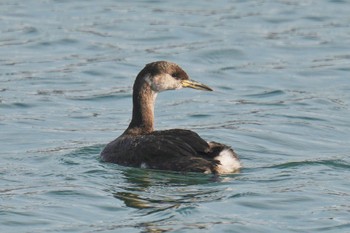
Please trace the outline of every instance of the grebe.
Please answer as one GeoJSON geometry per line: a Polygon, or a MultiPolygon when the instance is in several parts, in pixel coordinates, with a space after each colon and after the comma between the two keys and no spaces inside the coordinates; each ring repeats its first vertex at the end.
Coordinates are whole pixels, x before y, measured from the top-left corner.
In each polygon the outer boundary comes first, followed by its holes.
{"type": "Polygon", "coordinates": [[[241,167],[239,160],[235,152],[228,146],[215,142],[207,142],[201,138],[198,134],[190,130],[178,129],[174,129],[158,131],[154,131],[154,106],[156,97],[159,92],[167,90],[174,90],[184,88],[191,88],[208,91],[213,91],[210,87],[195,81],[191,80],[184,70],[174,63],[165,61],[157,61],[146,65],[137,76],[133,88],[133,104],[132,119],[128,127],[123,134],[105,146],[101,154],[102,161],[110,162],[126,166],[185,172],[195,172],[219,174],[228,173],[237,173],[241,167]]]}

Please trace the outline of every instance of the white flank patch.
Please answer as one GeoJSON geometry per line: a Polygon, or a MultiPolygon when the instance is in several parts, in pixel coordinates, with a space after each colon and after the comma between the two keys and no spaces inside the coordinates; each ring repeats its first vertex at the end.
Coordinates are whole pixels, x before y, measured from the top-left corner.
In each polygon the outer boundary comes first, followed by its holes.
{"type": "Polygon", "coordinates": [[[229,149],[225,149],[219,153],[220,154],[213,159],[220,161],[221,165],[220,163],[217,167],[217,172],[221,174],[228,173],[233,173],[238,171],[241,167],[241,165],[239,161],[232,153],[229,149]]]}
{"type": "Polygon", "coordinates": [[[148,167],[148,166],[144,161],[142,164],[141,162],[140,168],[147,169],[148,167]]]}

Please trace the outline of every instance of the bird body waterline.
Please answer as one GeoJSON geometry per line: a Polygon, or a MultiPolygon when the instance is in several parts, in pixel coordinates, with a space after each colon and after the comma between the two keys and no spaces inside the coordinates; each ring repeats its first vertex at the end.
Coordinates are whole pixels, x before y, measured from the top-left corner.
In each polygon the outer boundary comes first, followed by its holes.
{"type": "Polygon", "coordinates": [[[184,70],[174,63],[163,61],[157,61],[146,65],[137,76],[133,88],[133,108],[132,119],[128,127],[123,134],[111,142],[107,144],[100,154],[103,161],[115,163],[126,166],[185,172],[196,172],[220,174],[238,172],[241,167],[240,162],[236,154],[231,147],[217,142],[207,142],[196,133],[190,130],[176,129],[154,131],[154,106],[157,94],[162,91],[169,90],[175,90],[183,88],[192,88],[200,90],[213,91],[210,87],[190,79],[184,70]]]}

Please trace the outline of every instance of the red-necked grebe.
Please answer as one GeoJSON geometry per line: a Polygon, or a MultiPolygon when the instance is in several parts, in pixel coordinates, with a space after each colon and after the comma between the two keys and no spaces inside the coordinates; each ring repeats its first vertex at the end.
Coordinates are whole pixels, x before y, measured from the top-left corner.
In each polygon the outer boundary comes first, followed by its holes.
{"type": "Polygon", "coordinates": [[[187,172],[196,172],[220,174],[238,172],[241,166],[238,158],[234,151],[228,146],[215,142],[207,142],[201,138],[198,134],[190,130],[178,129],[174,129],[158,131],[154,131],[154,106],[156,97],[159,92],[167,90],[175,90],[185,87],[208,91],[213,91],[210,87],[190,79],[184,70],[174,63],[163,61],[158,61],[146,65],[137,76],[133,88],[133,106],[132,119],[128,127],[121,136],[108,144],[106,146],[101,153],[101,157],[103,161],[115,163],[127,166],[146,168],[187,172]]]}

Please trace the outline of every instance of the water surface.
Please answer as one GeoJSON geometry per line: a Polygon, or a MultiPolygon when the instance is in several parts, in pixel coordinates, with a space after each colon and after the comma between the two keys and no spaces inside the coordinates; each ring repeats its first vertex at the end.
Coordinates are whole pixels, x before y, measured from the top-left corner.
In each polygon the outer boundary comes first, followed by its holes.
{"type": "Polygon", "coordinates": [[[350,161],[349,157],[350,125],[350,78],[350,22],[348,1],[229,1],[98,1],[13,1],[0,3],[0,211],[1,232],[277,232],[350,232],[350,161]],[[174,173],[122,167],[114,164],[102,163],[99,159],[99,153],[105,144],[119,135],[128,125],[131,114],[131,88],[135,77],[145,64],[157,60],[170,60],[182,66],[192,78],[211,86],[215,91],[210,93],[191,90],[184,90],[162,93],[158,97],[156,108],[156,129],[179,128],[194,129],[204,138],[232,145],[241,158],[244,168],[240,174],[222,176],[217,179],[207,175],[174,173]]]}

